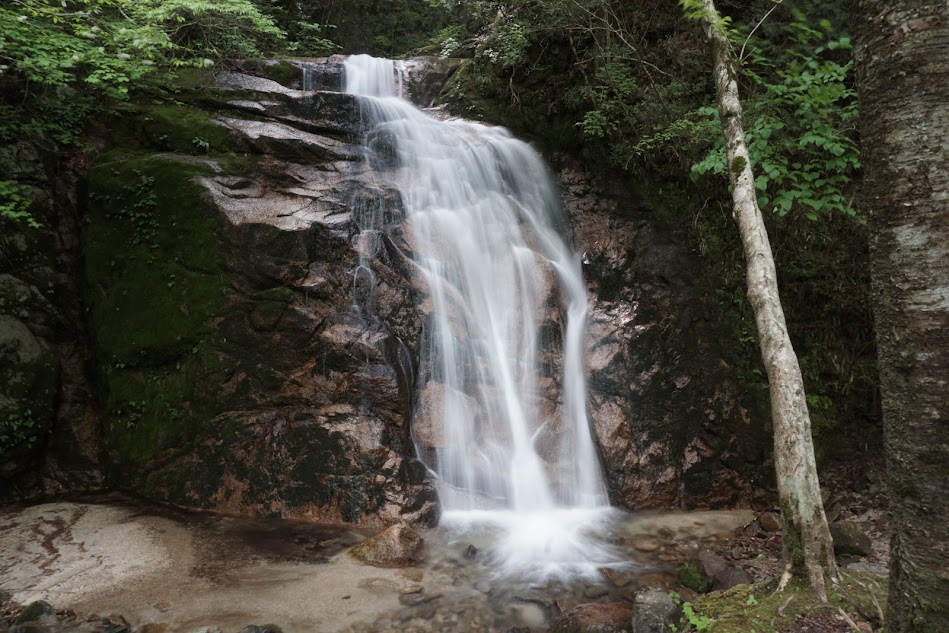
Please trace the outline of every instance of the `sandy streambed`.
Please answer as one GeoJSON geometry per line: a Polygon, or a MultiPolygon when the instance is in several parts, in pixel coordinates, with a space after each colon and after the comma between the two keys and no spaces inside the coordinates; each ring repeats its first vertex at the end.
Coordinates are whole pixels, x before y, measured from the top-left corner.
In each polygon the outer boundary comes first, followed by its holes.
{"type": "Polygon", "coordinates": [[[624,543],[630,562],[599,579],[528,581],[496,578],[489,559],[465,557],[469,542],[436,529],[425,534],[430,556],[422,567],[402,570],[379,569],[358,564],[343,552],[366,537],[356,531],[284,521],[253,521],[157,508],[114,497],[92,501],[65,501],[0,509],[0,588],[22,604],[41,599],[80,614],[122,614],[135,629],[152,623],[151,631],[195,631],[206,625],[231,633],[251,624],[276,623],[286,633],[349,631],[506,631],[516,626],[541,631],[560,613],[582,602],[627,600],[638,587],[667,583],[692,544],[727,533],[751,518],[747,512],[625,515],[613,527],[612,538],[624,543]]]}

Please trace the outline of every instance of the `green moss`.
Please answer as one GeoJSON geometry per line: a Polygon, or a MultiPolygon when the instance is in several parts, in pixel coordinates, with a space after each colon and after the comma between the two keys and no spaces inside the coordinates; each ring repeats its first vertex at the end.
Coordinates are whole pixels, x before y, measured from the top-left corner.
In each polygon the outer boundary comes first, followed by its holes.
{"type": "Polygon", "coordinates": [[[732,173],[736,175],[736,176],[741,174],[745,168],[747,162],[745,158],[739,156],[732,161],[731,168],[732,173]]]}
{"type": "Polygon", "coordinates": [[[280,60],[275,62],[266,60],[262,60],[254,65],[254,73],[276,82],[284,86],[290,86],[295,82],[299,82],[302,78],[302,70],[288,60],[280,60]]]}
{"type": "Polygon", "coordinates": [[[226,373],[217,355],[204,341],[214,336],[212,320],[222,312],[226,285],[220,221],[208,210],[203,188],[193,179],[211,172],[205,165],[152,156],[126,156],[122,161],[107,158],[90,170],[87,224],[84,234],[85,273],[89,287],[90,328],[94,338],[107,417],[104,430],[105,445],[113,456],[113,476],[132,486],[148,461],[165,449],[182,446],[196,436],[218,409],[213,390],[199,388],[203,384],[222,384],[226,373]]]}
{"type": "Polygon", "coordinates": [[[681,567],[678,572],[678,577],[682,585],[699,593],[706,593],[712,589],[712,581],[701,572],[695,562],[689,562],[681,567]]]}
{"type": "MultiPolygon", "coordinates": [[[[836,614],[838,606],[851,613],[855,610],[850,601],[857,603],[866,614],[877,614],[874,599],[885,609],[886,580],[866,573],[849,571],[843,573],[839,590],[829,587],[828,603],[823,603],[802,584],[793,582],[783,591],[777,593],[775,581],[738,586],[725,592],[714,592],[701,596],[694,601],[693,608],[696,615],[710,618],[710,625],[707,630],[713,633],[748,633],[752,631],[777,631],[789,629],[799,616],[827,614],[836,614]]],[[[688,623],[684,621],[682,631],[688,623]]]]}
{"type": "Polygon", "coordinates": [[[135,147],[149,148],[164,151],[199,155],[231,151],[236,149],[228,128],[214,121],[212,113],[182,104],[168,102],[158,105],[130,105],[112,125],[116,145],[126,148],[135,147]]]}
{"type": "Polygon", "coordinates": [[[86,275],[93,290],[91,322],[98,346],[106,361],[125,365],[168,360],[186,352],[208,331],[207,321],[219,311],[223,286],[221,275],[223,269],[222,246],[218,237],[219,223],[207,210],[202,188],[193,178],[208,173],[207,167],[156,157],[141,157],[95,166],[90,173],[90,199],[84,241],[86,275]]]}

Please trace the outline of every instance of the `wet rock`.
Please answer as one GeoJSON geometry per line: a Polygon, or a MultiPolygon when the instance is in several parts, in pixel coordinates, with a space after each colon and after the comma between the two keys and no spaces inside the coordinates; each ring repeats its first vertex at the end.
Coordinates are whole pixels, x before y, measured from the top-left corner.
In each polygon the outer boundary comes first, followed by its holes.
{"type": "Polygon", "coordinates": [[[372,566],[388,568],[412,566],[421,560],[423,556],[424,540],[414,531],[405,524],[397,524],[356,546],[349,551],[350,555],[361,562],[372,566]]]}
{"type": "Polygon", "coordinates": [[[613,585],[621,588],[626,586],[633,582],[636,578],[636,574],[625,573],[612,568],[600,568],[598,571],[605,579],[613,585]]]}
{"type": "Polygon", "coordinates": [[[771,512],[765,512],[757,517],[757,521],[761,528],[768,532],[780,532],[781,526],[780,518],[778,514],[771,512]]]}
{"type": "Polygon", "coordinates": [[[131,627],[125,618],[120,615],[113,614],[101,618],[95,622],[95,626],[94,633],[131,633],[131,627]]]}
{"type": "Polygon", "coordinates": [[[647,589],[636,594],[633,605],[632,626],[631,633],[670,633],[676,630],[676,626],[678,622],[678,608],[668,593],[658,589],[647,589]]]}
{"type": "Polygon", "coordinates": [[[224,633],[219,627],[215,626],[204,626],[199,628],[192,631],[191,633],[224,633]]]}
{"type": "Polygon", "coordinates": [[[829,526],[835,554],[839,556],[866,556],[872,554],[872,541],[862,527],[853,522],[836,522],[829,526]]]}
{"type": "Polygon", "coordinates": [[[480,550],[473,545],[469,544],[465,549],[463,555],[466,560],[473,560],[479,556],[480,550]]]}
{"type": "Polygon", "coordinates": [[[413,593],[404,593],[399,595],[399,603],[404,606],[409,607],[416,607],[433,601],[442,596],[439,594],[427,594],[420,592],[415,592],[413,593]]]}
{"type": "Polygon", "coordinates": [[[459,59],[432,57],[422,57],[406,60],[403,64],[404,80],[408,93],[409,99],[418,106],[423,108],[432,106],[445,84],[455,72],[463,60],[459,59]]]}
{"type": "Polygon", "coordinates": [[[285,124],[265,121],[252,121],[222,116],[217,122],[235,131],[255,153],[272,155],[285,160],[318,161],[356,161],[362,156],[353,146],[331,138],[300,130],[285,124]]]}
{"type": "Polygon", "coordinates": [[[744,535],[754,537],[759,535],[763,533],[763,529],[757,521],[753,521],[743,528],[744,535]]]}
{"type": "Polygon", "coordinates": [[[490,594],[493,588],[491,584],[485,580],[482,579],[475,582],[474,586],[476,590],[484,594],[490,594]]]}
{"type": "Polygon", "coordinates": [[[560,616],[548,630],[548,633],[612,633],[631,632],[633,609],[629,603],[622,602],[607,604],[584,604],[576,607],[560,616]]]}
{"type": "Polygon", "coordinates": [[[282,633],[281,629],[275,625],[271,624],[266,625],[250,625],[241,630],[240,633],[282,633]]]}

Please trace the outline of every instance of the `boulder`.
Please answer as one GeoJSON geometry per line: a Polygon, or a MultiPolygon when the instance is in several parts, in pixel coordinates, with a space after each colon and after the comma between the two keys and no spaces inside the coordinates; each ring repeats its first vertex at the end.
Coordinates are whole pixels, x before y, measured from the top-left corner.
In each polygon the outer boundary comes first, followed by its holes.
{"type": "Polygon", "coordinates": [[[17,625],[36,621],[47,616],[55,615],[55,611],[51,604],[45,601],[39,600],[31,603],[20,613],[16,620],[17,625]]]}
{"type": "Polygon", "coordinates": [[[629,603],[623,602],[603,604],[592,603],[579,605],[560,616],[548,630],[548,633],[627,633],[632,630],[632,622],[633,608],[629,603]]]}
{"type": "Polygon", "coordinates": [[[634,599],[632,621],[632,633],[671,633],[676,630],[678,619],[678,608],[673,601],[670,595],[666,592],[652,588],[637,593],[634,599]]]}
{"type": "Polygon", "coordinates": [[[861,526],[851,522],[836,522],[829,526],[836,556],[867,556],[872,554],[872,544],[870,538],[861,526]]]}
{"type": "Polygon", "coordinates": [[[749,584],[753,582],[751,576],[742,569],[732,567],[720,556],[705,548],[700,548],[687,564],[680,568],[678,576],[682,585],[699,593],[706,593],[713,590],[724,590],[742,584],[749,584]]]}
{"type": "Polygon", "coordinates": [[[375,567],[394,568],[411,566],[423,559],[423,552],[424,540],[414,531],[405,524],[397,524],[387,529],[375,536],[352,548],[349,553],[352,557],[361,562],[375,567]]]}
{"type": "Polygon", "coordinates": [[[715,575],[713,582],[713,590],[718,591],[723,591],[739,585],[754,583],[753,579],[748,572],[740,568],[730,567],[715,575]]]}
{"type": "Polygon", "coordinates": [[[728,568],[726,561],[720,556],[711,551],[706,548],[701,548],[692,559],[695,563],[699,572],[707,578],[713,578],[728,568]]]}
{"type": "Polygon", "coordinates": [[[777,513],[771,512],[766,512],[761,514],[757,517],[757,521],[761,528],[767,532],[781,532],[781,524],[780,517],[777,513]]]}

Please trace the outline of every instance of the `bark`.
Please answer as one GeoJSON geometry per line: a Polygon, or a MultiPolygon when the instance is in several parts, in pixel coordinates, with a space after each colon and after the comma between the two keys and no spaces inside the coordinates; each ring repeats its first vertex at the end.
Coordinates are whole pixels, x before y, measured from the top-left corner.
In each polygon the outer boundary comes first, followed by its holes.
{"type": "Polygon", "coordinates": [[[857,21],[857,59],[861,128],[866,173],[863,191],[871,225],[871,266],[883,405],[892,536],[887,626],[889,633],[949,631],[949,371],[949,67],[949,4],[944,0],[857,0],[854,4],[857,21]]]}
{"type": "Polygon", "coordinates": [[[711,43],[720,117],[722,122],[735,212],[746,260],[748,296],[754,312],[762,355],[769,381],[774,439],[774,456],[782,518],[783,552],[786,568],[781,587],[794,575],[805,576],[811,587],[822,600],[826,600],[826,578],[836,581],[837,571],[830,534],[821,500],[808,412],[800,367],[789,337],[779,295],[774,261],[768,237],[757,201],[754,179],[744,138],[742,110],[735,78],[737,63],[729,43],[718,25],[718,15],[713,0],[702,0],[705,32],[711,43]]]}

